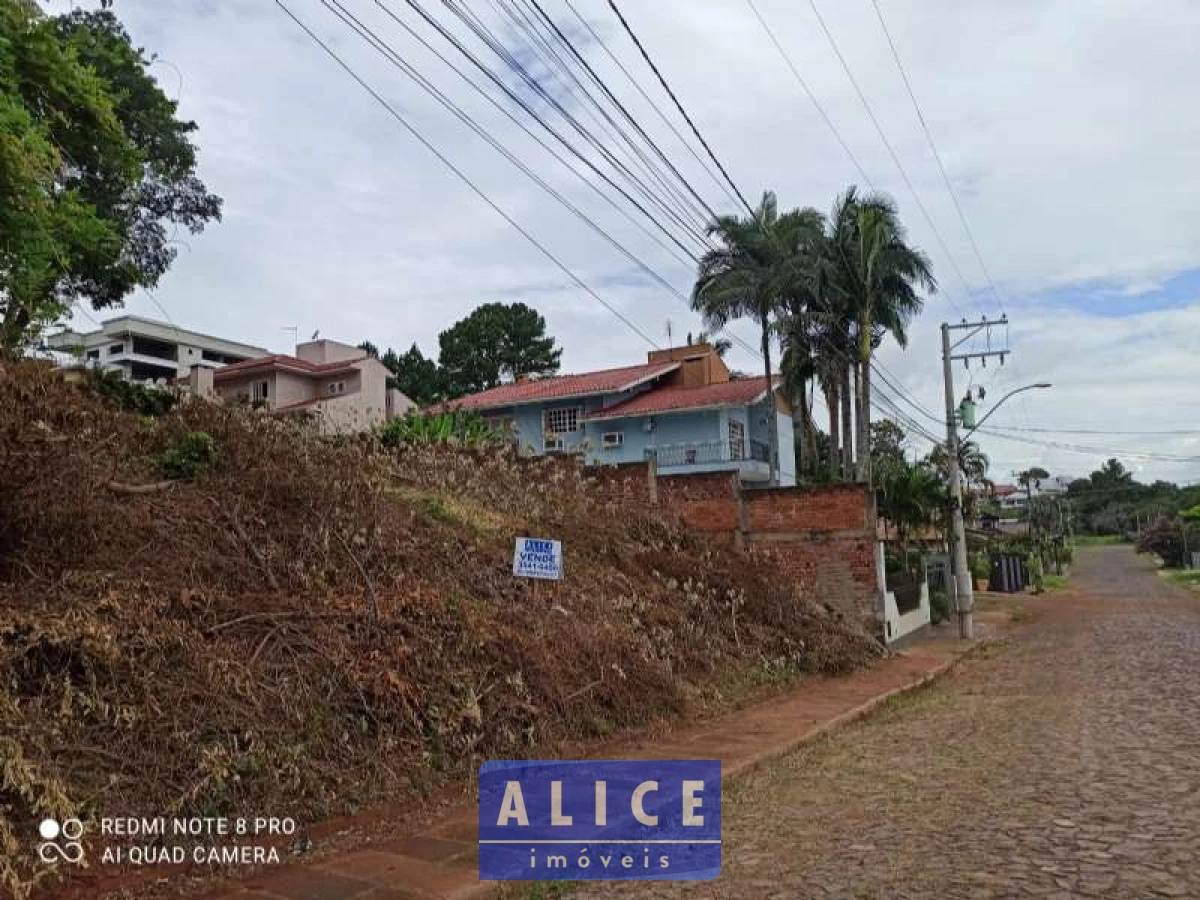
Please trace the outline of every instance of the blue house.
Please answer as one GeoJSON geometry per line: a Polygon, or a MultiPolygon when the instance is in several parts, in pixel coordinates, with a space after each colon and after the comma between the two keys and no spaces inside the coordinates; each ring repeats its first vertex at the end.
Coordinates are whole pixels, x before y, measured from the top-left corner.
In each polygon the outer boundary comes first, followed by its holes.
{"type": "Polygon", "coordinates": [[[669,475],[722,471],[737,472],[746,485],[768,483],[770,404],[774,403],[778,416],[780,486],[796,484],[792,412],[777,383],[770,391],[765,377],[731,379],[725,364],[708,344],[651,351],[645,364],[570,375],[523,379],[453,401],[451,407],[479,410],[489,422],[509,428],[526,453],[580,453],[588,464],[608,465],[641,462],[653,455],[660,474],[669,475]]]}

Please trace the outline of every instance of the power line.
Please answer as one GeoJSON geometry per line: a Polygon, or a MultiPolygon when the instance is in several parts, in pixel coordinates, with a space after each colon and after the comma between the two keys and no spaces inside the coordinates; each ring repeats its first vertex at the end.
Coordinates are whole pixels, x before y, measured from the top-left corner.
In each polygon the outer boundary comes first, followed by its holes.
{"type": "MultiPolygon", "coordinates": [[[[962,283],[968,297],[973,296],[970,286],[933,221],[898,156],[881,125],[832,34],[825,22],[814,0],[809,0],[809,4],[822,30],[848,78],[876,131],[900,174],[903,181],[912,195],[917,206],[954,271],[962,283]]],[[[952,299],[948,298],[957,311],[962,312],[952,299]]]]}
{"type": "Polygon", "coordinates": [[[303,22],[280,0],[275,3],[343,70],[382,106],[398,122],[431,153],[449,169],[480,198],[577,285],[651,346],[657,348],[657,343],[618,310],[601,297],[564,264],[549,250],[520,225],[432,144],[423,134],[357,74],[349,65],[303,22]]]}
{"type": "Polygon", "coordinates": [[[984,426],[976,431],[999,439],[1079,453],[1115,457],[1122,456],[1162,462],[1183,463],[1200,462],[1200,456],[1183,456],[1162,454],[1132,450],[1116,450],[1109,448],[1092,447],[1007,434],[1001,431],[984,426]]]}
{"type": "Polygon", "coordinates": [[[706,152],[723,176],[748,212],[753,215],[754,211],[714,153],[694,123],[635,33],[613,0],[608,0],[608,4],[667,94],[706,152]]]}
{"type": "Polygon", "coordinates": [[[404,21],[397,18],[385,7],[384,12],[417,41],[485,100],[506,117],[530,138],[633,225],[681,264],[692,267],[697,261],[697,257],[689,250],[685,256],[680,254],[680,250],[669,246],[592,181],[587,178],[565,159],[561,153],[548,144],[453,62],[404,21]]]}
{"type": "MultiPolygon", "coordinates": [[[[320,0],[323,5],[389,62],[405,74],[516,167],[675,297],[688,306],[688,299],[661,275],[618,241],[559,192],[546,182],[482,127],[469,115],[418,72],[372,30],[350,12],[337,0],[320,0]]],[[[726,332],[732,340],[740,344],[743,348],[754,352],[752,347],[735,334],[726,332]]]]}
{"type": "MultiPolygon", "coordinates": [[[[415,11],[465,58],[508,97],[514,103],[519,106],[571,154],[620,195],[643,216],[658,229],[689,258],[696,259],[696,250],[683,244],[677,236],[669,230],[640,202],[631,195],[544,119],[518,94],[466,47],[449,31],[414,0],[405,0],[415,11]]],[[[379,0],[375,0],[378,6],[395,22],[415,36],[415,32],[379,0]]],[[[430,46],[422,40],[425,46],[430,46]]]]}
{"type": "Polygon", "coordinates": [[[748,5],[767,35],[769,39],[791,72],[794,78],[813,104],[817,111],[851,161],[861,177],[874,192],[876,187],[845,140],[801,74],[752,0],[747,0],[748,5]]]}
{"type": "Polygon", "coordinates": [[[1058,434],[1074,434],[1116,436],[1147,436],[1200,435],[1200,429],[1184,429],[1150,430],[1141,431],[1135,430],[1122,430],[1071,428],[1022,427],[1017,426],[991,426],[1000,431],[1007,431],[1058,434]]]}
{"type": "Polygon", "coordinates": [[[901,61],[894,41],[880,9],[878,0],[871,0],[873,8],[886,37],[895,62],[914,108],[917,117],[935,159],[943,181],[946,186],[974,253],[976,259],[1002,312],[1004,312],[1004,304],[981,253],[979,247],[942,160],[922,112],[907,74],[901,61]]]}
{"type": "Polygon", "coordinates": [[[587,61],[578,51],[568,37],[545,12],[537,0],[525,0],[535,8],[542,18],[563,43],[596,84],[629,122],[647,144],[658,156],[670,171],[683,185],[699,205],[709,222],[716,218],[716,214],[704,199],[678,170],[668,157],[649,136],[637,120],[612,92],[587,61]]]}
{"type": "MultiPolygon", "coordinates": [[[[664,215],[683,228],[685,233],[691,235],[695,224],[689,224],[674,208],[615,156],[605,143],[589,130],[550,93],[545,88],[488,28],[469,10],[452,0],[442,0],[443,4],[486,46],[494,53],[536,94],[559,114],[614,170],[618,172],[664,215]]],[[[432,21],[417,0],[406,0],[409,6],[416,10],[428,21],[432,21]]],[[[706,238],[699,236],[698,241],[702,247],[708,248],[706,238]]],[[[437,27],[445,33],[439,22],[437,27]]]]}
{"type": "MultiPolygon", "coordinates": [[[[583,59],[549,17],[536,5],[528,12],[517,3],[510,0],[489,0],[498,13],[509,21],[525,38],[534,55],[541,60],[549,76],[557,79],[556,72],[568,79],[564,85],[567,94],[582,98],[581,107],[588,116],[621,150],[622,154],[659,186],[673,203],[673,209],[700,233],[713,215],[701,198],[698,204],[686,195],[672,176],[650,158],[638,143],[620,123],[614,120],[604,105],[580,78],[568,60],[554,45],[559,44],[577,59],[583,59]]],[[[614,103],[641,134],[651,149],[665,159],[658,147],[640,129],[640,124],[612,97],[614,103]]],[[[606,92],[608,87],[587,67],[586,72],[592,81],[606,92]]],[[[694,194],[689,184],[675,172],[686,189],[694,194]]],[[[475,16],[478,25],[484,24],[475,16]]]]}
{"type": "Polygon", "coordinates": [[[628,70],[587,19],[580,14],[571,0],[563,0],[577,19],[645,101],[649,104],[661,120],[675,136],[706,173],[731,201],[737,204],[740,200],[730,189],[729,185],[712,170],[711,163],[706,163],[673,123],[628,70]]]}

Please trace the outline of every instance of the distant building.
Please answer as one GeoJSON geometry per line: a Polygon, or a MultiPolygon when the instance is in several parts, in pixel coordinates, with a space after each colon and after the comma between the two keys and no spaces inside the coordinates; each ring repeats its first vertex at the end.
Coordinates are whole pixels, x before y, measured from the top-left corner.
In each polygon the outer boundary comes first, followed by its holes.
{"type": "Polygon", "coordinates": [[[170,381],[188,374],[195,365],[211,369],[267,355],[267,349],[176,327],[167,323],[132,315],[126,315],[104,321],[99,329],[84,333],[69,330],[50,336],[46,341],[50,349],[74,355],[78,364],[103,370],[120,372],[126,379],[136,381],[170,381]]]}
{"type": "Polygon", "coordinates": [[[330,340],[317,340],[297,345],[295,356],[276,354],[237,362],[215,370],[199,367],[193,368],[185,380],[187,391],[195,396],[216,398],[228,403],[238,403],[280,414],[306,414],[315,417],[322,430],[329,433],[352,433],[367,430],[391,418],[402,416],[416,407],[414,403],[400,391],[387,385],[390,372],[379,360],[356,347],[330,340]]]}
{"type": "Polygon", "coordinates": [[[780,485],[796,484],[796,468],[791,409],[777,381],[772,391],[764,376],[732,379],[723,361],[709,344],[650,351],[645,364],[560,376],[524,379],[452,401],[449,407],[479,410],[487,421],[510,428],[520,446],[538,454],[578,453],[590,464],[626,464],[655,458],[659,472],[667,475],[726,471],[737,472],[743,484],[764,484],[768,479],[770,405],[777,409],[780,485]]]}

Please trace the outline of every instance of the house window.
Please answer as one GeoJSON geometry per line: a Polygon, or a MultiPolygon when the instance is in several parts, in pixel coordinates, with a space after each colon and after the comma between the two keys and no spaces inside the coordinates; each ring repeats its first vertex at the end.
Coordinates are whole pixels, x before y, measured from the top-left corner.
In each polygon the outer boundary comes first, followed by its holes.
{"type": "Polygon", "coordinates": [[[562,452],[565,448],[565,443],[561,437],[555,437],[544,439],[544,452],[549,453],[557,453],[562,452]]]}
{"type": "Polygon", "coordinates": [[[555,435],[574,433],[579,430],[579,417],[582,411],[580,407],[568,407],[546,410],[544,424],[545,430],[555,435]]]}
{"type": "Polygon", "coordinates": [[[729,447],[731,460],[741,460],[745,458],[745,427],[743,423],[731,419],[728,424],[729,447]]]}
{"type": "Polygon", "coordinates": [[[114,355],[119,354],[123,352],[123,344],[121,343],[110,345],[110,346],[108,351],[110,355],[114,355]]]}
{"type": "Polygon", "coordinates": [[[269,394],[269,381],[256,382],[253,386],[253,401],[257,403],[267,401],[269,394]]]}
{"type": "Polygon", "coordinates": [[[328,394],[333,395],[345,393],[345,381],[340,381],[338,382],[330,382],[327,387],[328,394]]]}
{"type": "Polygon", "coordinates": [[[604,433],[601,440],[602,446],[606,449],[619,448],[623,446],[623,432],[612,432],[604,433]]]}
{"type": "Polygon", "coordinates": [[[94,349],[86,351],[86,359],[91,360],[98,360],[100,356],[100,351],[97,349],[94,349]]]}

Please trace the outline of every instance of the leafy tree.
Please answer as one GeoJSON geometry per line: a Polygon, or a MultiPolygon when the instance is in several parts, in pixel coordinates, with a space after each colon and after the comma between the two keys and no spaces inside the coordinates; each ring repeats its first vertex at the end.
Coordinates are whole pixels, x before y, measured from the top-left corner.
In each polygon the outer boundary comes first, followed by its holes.
{"type": "Polygon", "coordinates": [[[381,355],[377,346],[368,340],[357,345],[372,356],[380,360],[391,373],[387,382],[388,388],[398,389],[419,406],[430,406],[442,397],[442,375],[435,361],[425,357],[415,343],[402,355],[390,348],[381,355]]]}
{"type": "Polygon", "coordinates": [[[447,397],[452,398],[488,389],[522,375],[551,375],[559,370],[561,350],[555,347],[555,339],[546,335],[546,324],[542,315],[520,302],[511,304],[491,303],[482,305],[439,336],[440,351],[439,358],[447,397]]]}
{"type": "Polygon", "coordinates": [[[389,381],[389,387],[395,387],[419,405],[428,407],[443,396],[443,374],[435,361],[424,356],[415,343],[404,354],[397,354],[389,348],[382,358],[384,365],[393,373],[389,381]]]}
{"type": "Polygon", "coordinates": [[[829,223],[832,248],[830,281],[846,322],[851,325],[855,341],[856,419],[858,479],[870,482],[870,440],[871,358],[879,340],[889,332],[902,347],[907,343],[906,325],[924,306],[918,290],[937,290],[929,259],[923,252],[910,246],[893,201],[881,193],[860,197],[853,186],[837,199],[829,223]]]}
{"type": "MultiPolygon", "coordinates": [[[[701,258],[691,300],[693,309],[701,313],[708,328],[720,329],[736,318],[749,317],[759,326],[766,382],[772,384],[771,341],[774,319],[799,276],[798,270],[803,258],[799,251],[805,235],[820,227],[820,214],[813,210],[795,210],[780,216],[774,193],[766,191],[757,209],[748,217],[729,215],[717,217],[707,228],[707,233],[718,245],[701,258]]],[[[778,431],[775,404],[768,405],[769,472],[772,483],[778,479],[778,431]]]]}
{"type": "Polygon", "coordinates": [[[97,309],[118,305],[134,288],[155,286],[177,255],[169,228],[184,227],[194,234],[220,215],[221,201],[195,177],[196,151],[189,138],[197,125],[176,118],[176,104],[167,98],[148,71],[154,59],[132,45],[125,29],[107,8],[46,18],[31,4],[0,0],[0,236],[0,353],[16,352],[81,298],[97,309]]]}

